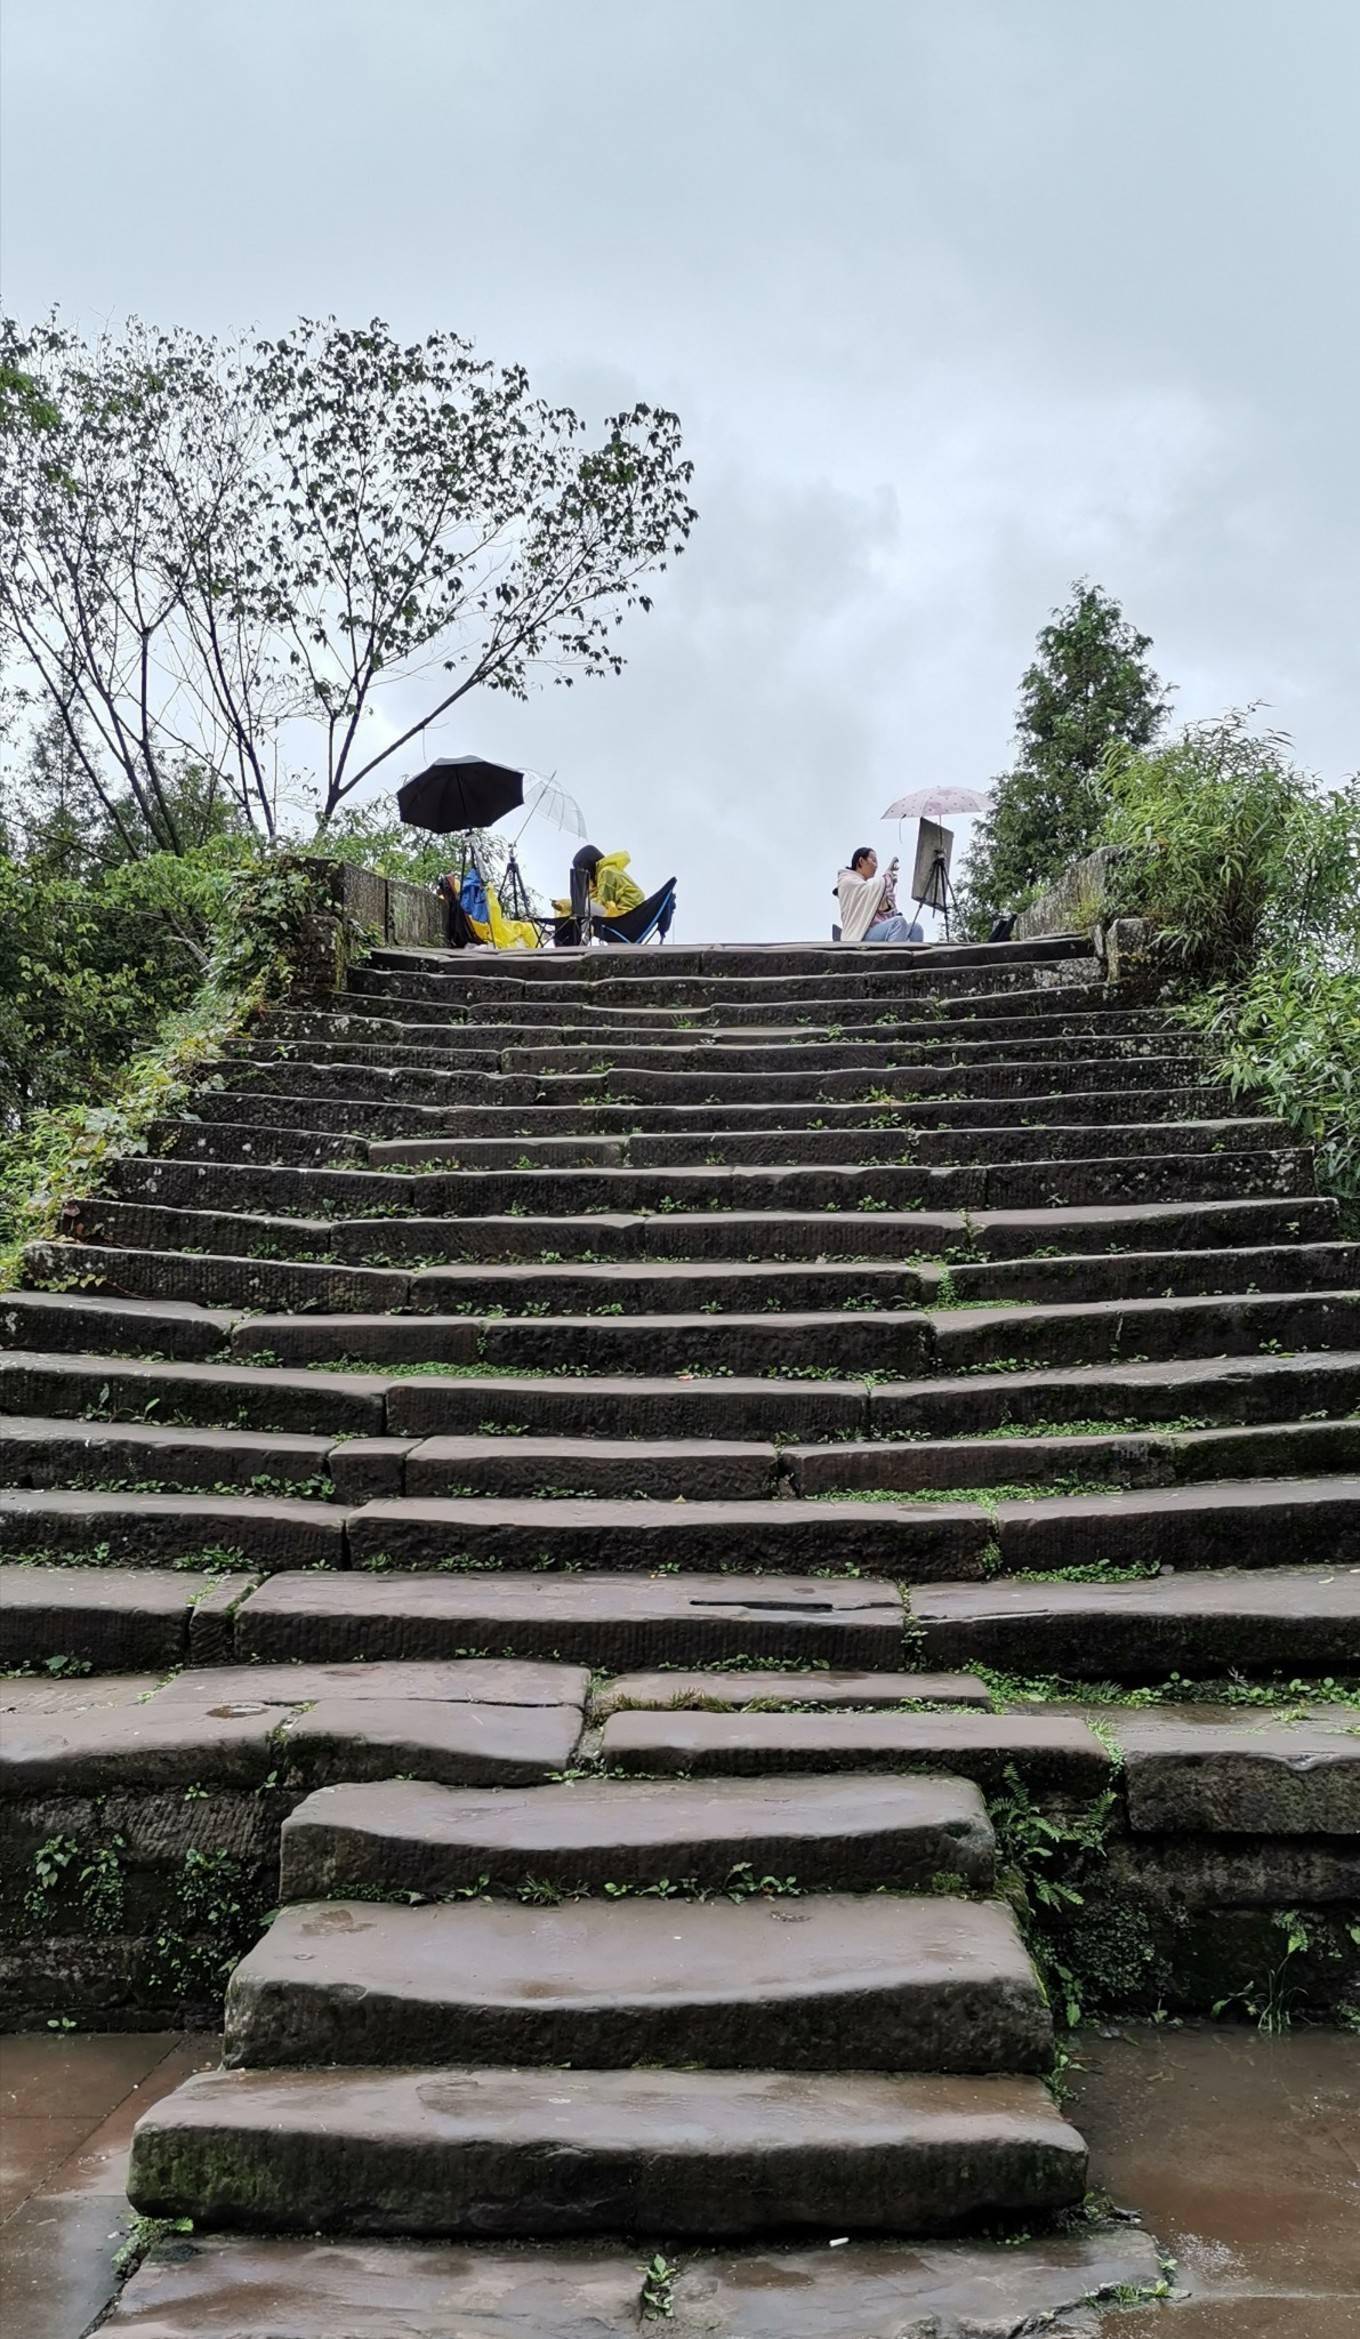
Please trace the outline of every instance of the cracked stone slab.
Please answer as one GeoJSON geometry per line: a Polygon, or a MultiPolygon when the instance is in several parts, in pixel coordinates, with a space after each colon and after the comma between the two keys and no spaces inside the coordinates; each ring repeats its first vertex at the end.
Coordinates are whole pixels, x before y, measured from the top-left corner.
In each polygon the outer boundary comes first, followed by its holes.
{"type": "Polygon", "coordinates": [[[297,1716],[283,1719],[281,1752],[313,1782],[414,1776],[454,1785],[526,1785],[546,1780],[569,1765],[583,1724],[580,1709],[563,1705],[531,1707],[397,1698],[358,1700],[326,1696],[297,1716]]]}
{"type": "Polygon", "coordinates": [[[237,1665],[188,1670],[162,1686],[156,1697],[156,1708],[187,1702],[197,1705],[248,1701],[295,1706],[323,1700],[425,1700],[519,1707],[584,1706],[590,1675],[584,1666],[495,1660],[453,1659],[446,1661],[391,1661],[237,1665]]]}

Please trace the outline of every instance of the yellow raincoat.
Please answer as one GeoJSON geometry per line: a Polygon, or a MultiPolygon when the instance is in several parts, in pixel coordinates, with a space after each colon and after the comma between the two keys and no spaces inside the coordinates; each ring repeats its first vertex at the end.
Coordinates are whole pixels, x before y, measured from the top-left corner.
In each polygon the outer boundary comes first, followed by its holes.
{"type": "MultiPolygon", "coordinates": [[[[590,897],[592,911],[603,917],[616,917],[641,904],[646,898],[637,882],[627,873],[631,857],[627,850],[601,856],[595,872],[590,897]]],[[[571,905],[569,899],[552,903],[554,909],[561,918],[570,915],[571,905]]]]}
{"type": "Polygon", "coordinates": [[[508,919],[503,911],[495,888],[487,883],[485,889],[489,916],[485,921],[468,917],[468,923],[478,940],[501,949],[520,947],[535,949],[542,947],[542,939],[537,927],[531,921],[508,919]]]}

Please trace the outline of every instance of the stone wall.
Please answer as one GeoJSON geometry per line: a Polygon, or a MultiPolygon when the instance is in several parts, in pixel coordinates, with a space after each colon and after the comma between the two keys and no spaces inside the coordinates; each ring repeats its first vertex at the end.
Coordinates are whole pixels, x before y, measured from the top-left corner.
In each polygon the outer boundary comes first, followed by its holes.
{"type": "Polygon", "coordinates": [[[1088,932],[1102,915],[1109,873],[1116,856],[1116,848],[1101,847],[1069,865],[1017,918],[1015,939],[1024,939],[1076,931],[1088,932]]]}

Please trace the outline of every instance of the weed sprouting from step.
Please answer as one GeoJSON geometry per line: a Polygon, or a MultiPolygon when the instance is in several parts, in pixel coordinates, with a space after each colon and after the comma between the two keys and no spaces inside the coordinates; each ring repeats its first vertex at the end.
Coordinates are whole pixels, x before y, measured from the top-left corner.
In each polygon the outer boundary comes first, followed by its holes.
{"type": "Polygon", "coordinates": [[[149,2252],[171,2236],[193,2234],[195,2221],[189,2217],[162,2217],[140,2216],[133,2219],[125,2237],[112,2258],[113,2270],[119,2278],[125,2280],[135,2273],[149,2252]]]}
{"type": "Polygon", "coordinates": [[[675,2310],[674,2285],[681,2272],[680,2265],[658,2253],[643,2264],[640,2298],[640,2319],[671,2319],[675,2310]]]}

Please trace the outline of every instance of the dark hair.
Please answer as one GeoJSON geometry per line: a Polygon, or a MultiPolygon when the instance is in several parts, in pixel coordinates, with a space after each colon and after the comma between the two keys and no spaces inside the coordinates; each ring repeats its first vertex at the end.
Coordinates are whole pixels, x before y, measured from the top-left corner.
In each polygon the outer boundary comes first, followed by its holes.
{"type": "Polygon", "coordinates": [[[875,850],[870,846],[863,846],[855,849],[850,860],[850,867],[853,871],[860,861],[870,855],[875,850]]]}
{"type": "Polygon", "coordinates": [[[574,855],[572,864],[573,868],[593,871],[602,858],[601,850],[592,844],[587,843],[574,855]]]}

